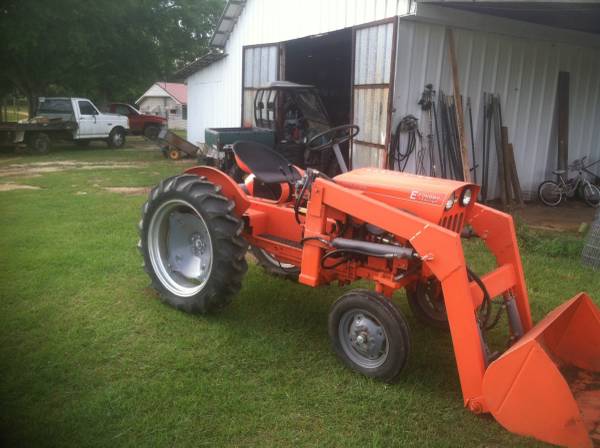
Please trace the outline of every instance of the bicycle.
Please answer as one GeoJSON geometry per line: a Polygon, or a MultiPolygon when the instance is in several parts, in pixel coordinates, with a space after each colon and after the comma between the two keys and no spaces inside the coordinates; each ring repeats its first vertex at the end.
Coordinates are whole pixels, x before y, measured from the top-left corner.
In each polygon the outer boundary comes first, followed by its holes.
{"type": "Polygon", "coordinates": [[[589,174],[593,174],[587,169],[600,162],[600,160],[585,166],[585,159],[588,157],[583,157],[572,162],[569,166],[569,171],[577,171],[577,176],[573,178],[568,178],[566,180],[562,177],[568,172],[564,170],[553,170],[552,173],[559,177],[559,182],[548,180],[541,183],[538,188],[538,196],[541,202],[548,206],[554,207],[559,205],[562,201],[572,197],[577,193],[580,193],[587,205],[596,208],[600,206],[600,189],[585,178],[584,173],[589,174]]]}

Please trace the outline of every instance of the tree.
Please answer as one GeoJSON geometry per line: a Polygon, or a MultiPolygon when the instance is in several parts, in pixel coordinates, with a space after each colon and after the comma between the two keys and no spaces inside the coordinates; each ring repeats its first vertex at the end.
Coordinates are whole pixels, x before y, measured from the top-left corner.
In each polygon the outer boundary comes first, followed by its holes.
{"type": "Polygon", "coordinates": [[[5,79],[29,99],[30,115],[35,111],[38,96],[57,94],[89,96],[99,101],[136,99],[153,81],[170,79],[176,69],[207,52],[210,36],[224,5],[223,0],[105,0],[98,2],[75,0],[3,0],[0,10],[0,71],[0,80],[5,79]]]}

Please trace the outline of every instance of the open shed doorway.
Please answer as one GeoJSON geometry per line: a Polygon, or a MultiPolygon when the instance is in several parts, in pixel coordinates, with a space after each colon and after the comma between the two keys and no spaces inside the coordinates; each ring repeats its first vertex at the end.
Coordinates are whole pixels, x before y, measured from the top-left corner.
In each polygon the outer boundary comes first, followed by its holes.
{"type": "Polygon", "coordinates": [[[352,91],[352,29],[349,28],[321,35],[311,36],[290,41],[284,43],[284,79],[291,82],[316,86],[318,90],[333,126],[337,126],[351,123],[352,91]]]}

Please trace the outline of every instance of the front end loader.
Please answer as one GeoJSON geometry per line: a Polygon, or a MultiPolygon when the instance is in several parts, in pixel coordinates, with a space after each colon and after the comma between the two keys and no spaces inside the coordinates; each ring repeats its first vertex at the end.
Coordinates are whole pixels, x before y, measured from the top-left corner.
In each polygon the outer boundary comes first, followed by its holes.
{"type": "Polygon", "coordinates": [[[317,170],[298,168],[267,147],[253,142],[239,142],[234,145],[236,165],[248,175],[241,185],[216,168],[199,166],[161,182],[150,194],[140,221],[140,247],[146,270],[162,300],[186,312],[210,313],[227,305],[238,291],[247,268],[245,256],[248,247],[263,255],[257,259],[270,271],[284,273],[310,288],[332,283],[346,285],[362,279],[372,281],[374,290],[356,289],[344,294],[332,306],[327,324],[334,352],[350,369],[390,383],[399,377],[410,353],[410,336],[405,317],[390,299],[396,291],[405,288],[411,310],[423,323],[450,331],[465,406],[474,413],[491,413],[501,425],[512,432],[561,446],[590,447],[600,442],[600,311],[587,294],[579,293],[534,326],[512,216],[475,202],[480,188],[474,184],[370,168],[348,171],[338,146],[357,134],[356,125],[333,128],[312,138],[307,147],[317,152],[332,147],[343,173],[331,179],[317,170]],[[496,259],[496,268],[480,276],[466,265],[462,242],[463,237],[479,237],[496,259]],[[493,351],[486,334],[505,314],[507,323],[507,348],[493,351]]]}

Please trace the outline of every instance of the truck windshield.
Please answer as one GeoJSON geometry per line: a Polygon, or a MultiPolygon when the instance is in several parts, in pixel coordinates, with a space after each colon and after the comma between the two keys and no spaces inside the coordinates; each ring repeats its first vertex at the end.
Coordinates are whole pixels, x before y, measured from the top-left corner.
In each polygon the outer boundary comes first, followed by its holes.
{"type": "Polygon", "coordinates": [[[71,99],[52,99],[46,98],[39,100],[38,114],[70,114],[73,112],[72,108],[71,99]]]}

